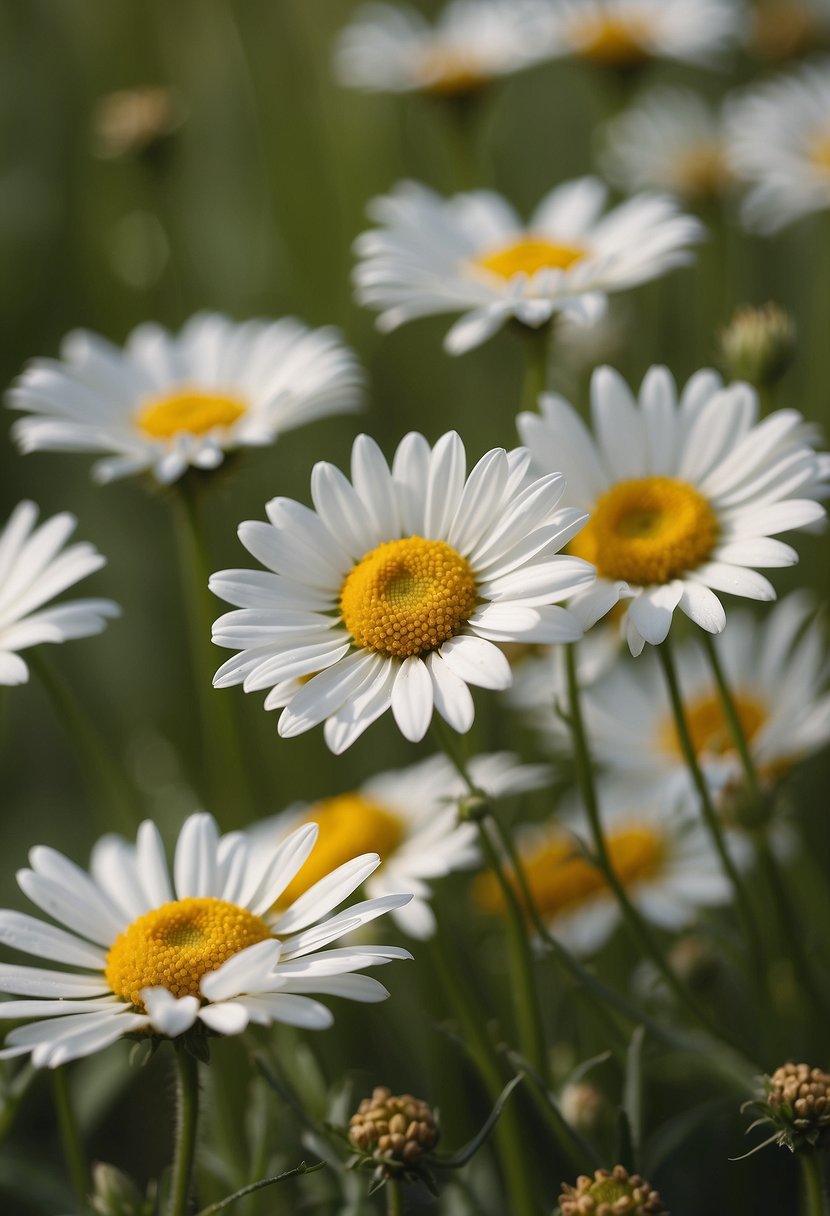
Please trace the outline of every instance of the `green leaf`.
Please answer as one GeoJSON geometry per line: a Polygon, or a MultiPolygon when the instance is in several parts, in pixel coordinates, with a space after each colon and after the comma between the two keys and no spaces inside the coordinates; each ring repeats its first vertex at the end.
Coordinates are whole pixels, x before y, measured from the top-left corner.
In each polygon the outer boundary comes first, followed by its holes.
{"type": "Polygon", "coordinates": [[[277,1176],[260,1180],[242,1188],[200,1211],[197,1216],[215,1216],[215,1214],[225,1210],[237,1201],[250,1194],[275,1184],[301,1175],[315,1172],[325,1167],[325,1162],[321,1161],[310,1165],[302,1162],[296,1167],[277,1176]]]}
{"type": "Polygon", "coordinates": [[[459,1168],[472,1158],[491,1133],[504,1107],[512,1092],[524,1078],[525,1074],[522,1072],[513,1077],[503,1089],[482,1128],[460,1151],[451,1158],[447,1159],[432,1158],[432,1164],[448,1169],[459,1168]]]}

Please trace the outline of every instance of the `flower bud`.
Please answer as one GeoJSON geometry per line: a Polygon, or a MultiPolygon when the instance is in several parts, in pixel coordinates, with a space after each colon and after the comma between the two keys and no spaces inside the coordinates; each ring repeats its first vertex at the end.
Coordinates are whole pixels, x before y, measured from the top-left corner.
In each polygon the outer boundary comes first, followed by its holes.
{"type": "Polygon", "coordinates": [[[765,388],[773,386],[789,368],[795,354],[796,332],[792,318],[775,303],[770,302],[761,307],[744,306],[736,311],[727,327],[720,334],[721,361],[732,378],[745,380],[758,387],[765,388]]]}
{"type": "Polygon", "coordinates": [[[419,1164],[422,1158],[432,1150],[437,1142],[439,1133],[435,1116],[427,1103],[408,1094],[394,1096],[387,1087],[376,1087],[371,1098],[362,1099],[357,1111],[350,1119],[349,1137],[354,1147],[362,1153],[394,1168],[399,1167],[411,1168],[419,1164]]]}
{"type": "Polygon", "coordinates": [[[638,1174],[629,1175],[622,1165],[616,1165],[612,1170],[596,1169],[593,1176],[581,1175],[574,1186],[563,1184],[559,1201],[561,1216],[669,1216],[658,1193],[638,1174]]]}
{"type": "Polygon", "coordinates": [[[92,1211],[98,1216],[150,1216],[155,1206],[152,1196],[145,1198],[139,1191],[134,1182],[115,1166],[108,1163],[96,1162],[92,1168],[92,1192],[90,1199],[92,1211]]]}

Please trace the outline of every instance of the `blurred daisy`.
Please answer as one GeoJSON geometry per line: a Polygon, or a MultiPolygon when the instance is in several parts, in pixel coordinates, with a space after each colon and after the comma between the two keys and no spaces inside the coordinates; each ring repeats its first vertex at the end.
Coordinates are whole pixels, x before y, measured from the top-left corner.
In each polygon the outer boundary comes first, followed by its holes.
{"type": "Polygon", "coordinates": [[[746,17],[744,5],[738,0],[548,0],[549,14],[548,40],[553,55],[572,55],[602,66],[622,70],[636,69],[653,59],[664,58],[707,64],[738,41],[743,33],[746,17]]]}
{"type": "Polygon", "coordinates": [[[585,522],[582,511],[557,508],[565,485],[560,473],[529,480],[527,452],[493,449],[466,475],[466,455],[460,438],[450,431],[432,449],[421,434],[409,433],[398,446],[391,471],[377,445],[368,436],[358,436],[352,451],[352,482],[327,461],[314,466],[311,488],[315,511],[287,498],[274,498],[266,507],[270,522],[247,521],[239,527],[240,540],[267,571],[231,570],[214,574],[209,583],[215,594],[240,608],[214,622],[214,643],[241,652],[220,667],[213,682],[218,688],[241,683],[246,691],[276,688],[282,701],[288,680],[307,680],[289,700],[279,720],[279,734],[292,738],[326,719],[325,736],[331,750],[342,753],[389,706],[402,733],[413,742],[424,736],[435,708],[455,730],[467,732],[475,713],[468,685],[502,689],[511,683],[510,665],[497,644],[512,641],[565,641],[582,635],[575,617],[557,604],[593,581],[593,569],[581,559],[558,554],[585,522]]]}
{"type": "Polygon", "coordinates": [[[679,396],[668,369],[655,366],[646,374],[637,401],[619,374],[607,367],[597,369],[591,381],[592,434],[569,403],[557,395],[544,395],[540,400],[542,415],[521,413],[517,425],[539,471],[561,466],[568,470],[567,501],[591,512],[591,520],[569,549],[597,565],[597,584],[570,605],[588,627],[621,600],[628,601],[623,626],[632,654],[640,654],[646,642],[657,645],[666,639],[676,607],[709,633],[721,633],[727,619],[717,591],[764,601],[776,598],[773,586],[755,568],[793,565],[798,559],[796,551],[773,536],[817,523],[826,513],[814,499],[826,491],[830,464],[811,447],[812,434],[796,410],[780,410],[759,422],[757,393],[745,383],[724,386],[716,372],[704,370],[692,377],[679,396]]]}
{"type": "MultiPolygon", "coordinates": [[[[794,765],[830,742],[830,691],[825,640],[819,623],[812,619],[809,598],[798,592],[785,597],[760,623],[744,612],[735,613],[718,651],[761,782],[770,786],[787,774],[794,765]]],[[[627,784],[651,791],[658,800],[691,788],[662,671],[652,654],[633,669],[631,663],[619,662],[585,693],[583,706],[594,760],[627,784]]],[[[733,791],[742,785],[742,770],[708,658],[693,640],[677,648],[677,668],[689,726],[699,763],[715,795],[733,791]]]]}
{"type": "MultiPolygon", "coordinates": [[[[323,874],[347,861],[365,842],[380,855],[382,864],[364,883],[366,894],[375,899],[400,890],[415,892],[411,902],[391,913],[401,930],[418,939],[432,937],[437,925],[430,905],[430,880],[479,864],[476,826],[458,821],[458,802],[468,794],[467,787],[447,758],[439,754],[409,767],[376,775],[357,790],[331,797],[310,805],[297,806],[254,829],[263,840],[283,835],[287,824],[312,821],[319,826],[318,848],[282,894],[280,904],[287,904],[298,898],[323,874]]],[[[468,766],[473,784],[492,799],[504,798],[546,785],[551,777],[546,765],[523,765],[509,753],[476,756],[468,766]]]]}
{"type": "Polygon", "coordinates": [[[644,189],[658,189],[677,196],[693,204],[707,201],[723,194],[732,183],[726,163],[722,125],[719,114],[699,94],[687,89],[659,86],[649,91],[631,108],[611,120],[605,128],[600,162],[604,175],[628,193],[644,189]]]}
{"type": "Polygon", "coordinates": [[[536,0],[451,0],[432,27],[416,9],[404,5],[368,4],[358,9],[352,21],[341,33],[334,52],[338,78],[347,85],[368,90],[398,92],[417,91],[451,97],[466,95],[484,88],[497,78],[518,71],[545,55],[538,36],[542,5],[536,0]]]}
{"type": "Polygon", "coordinates": [[[826,44],[830,30],[830,0],[761,0],[754,7],[750,40],[752,49],[764,58],[776,61],[799,55],[826,44]]]}
{"type": "MultiPolygon", "coordinates": [[[[572,750],[572,733],[562,714],[568,704],[568,684],[565,649],[560,645],[533,648],[512,662],[514,681],[505,694],[505,702],[528,718],[529,723],[549,740],[553,736],[570,754],[572,750]]],[[[617,624],[602,622],[588,632],[577,647],[577,672],[581,689],[585,689],[596,682],[614,665],[622,643],[622,634],[617,624]]]]}
{"type": "MultiPolygon", "coordinates": [[[[645,919],[673,933],[692,923],[699,908],[729,901],[730,891],[708,838],[696,818],[685,814],[680,807],[632,797],[609,783],[599,787],[607,847],[614,869],[633,904],[645,919]]],[[[592,954],[608,940],[620,922],[619,907],[600,870],[591,862],[583,813],[576,806],[552,825],[527,827],[516,841],[536,907],[550,932],[577,954],[592,954]]],[[[494,876],[488,873],[478,877],[473,891],[479,905],[494,913],[503,911],[503,897],[494,876]]]]}
{"type": "Polygon", "coordinates": [[[560,312],[589,324],[605,311],[608,293],[624,290],[650,280],[693,260],[689,245],[701,239],[704,231],[698,220],[680,213],[674,201],[661,195],[639,195],[603,215],[607,190],[596,178],[587,177],[558,186],[543,199],[526,225],[501,195],[483,191],[457,195],[447,201],[417,182],[400,183],[392,194],[372,201],[368,214],[384,227],[361,234],[354,246],[361,260],[353,271],[359,302],[379,310],[378,327],[385,332],[419,316],[452,312],[465,313],[444,339],[447,350],[456,355],[483,343],[511,318],[536,329],[560,312]]]}
{"type": "Polygon", "coordinates": [[[17,506],[0,534],[0,685],[19,685],[29,680],[29,668],[18,651],[46,642],[54,643],[98,634],[105,628],[107,619],[121,615],[118,605],[109,599],[79,599],[43,608],[44,604],[106,564],[106,559],[89,543],[83,542],[64,548],[78,521],[68,512],[60,513],[37,527],[38,507],[30,501],[23,501],[17,506]]]}
{"type": "Polygon", "coordinates": [[[0,910],[0,938],[12,948],[74,969],[59,970],[0,964],[0,991],[26,998],[0,1004],[0,1018],[37,1020],[8,1034],[0,1059],[30,1053],[35,1067],[54,1067],[95,1052],[138,1030],[176,1038],[197,1024],[217,1034],[239,1034],[249,1024],[287,1023],[310,1029],[324,1029],[333,1023],[330,1011],[307,994],[336,995],[371,1003],[389,995],[377,981],[354,972],[410,955],[400,948],[377,946],[324,947],[410,899],[402,894],[361,902],[329,916],[380,864],[376,853],[363,854],[324,876],[288,907],[273,907],[313,850],[318,828],[308,823],[266,849],[241,832],[219,838],[213,817],[197,813],[186,821],[179,835],[171,880],[158,830],[149,820],[140,826],[135,847],[116,836],[103,837],[94,849],[89,874],[52,848],[37,846],[30,854],[31,869],[20,870],[17,882],[30,900],[59,923],[55,925],[12,910],[0,910]]]}
{"type": "Polygon", "coordinates": [[[96,479],[103,482],[149,470],[162,484],[177,480],[190,466],[210,470],[222,463],[226,451],[240,447],[269,445],[283,432],[324,416],[358,407],[361,377],[357,362],[332,329],[310,330],[295,320],[232,322],[219,314],[194,315],[177,337],[153,323],[140,326],[131,333],[123,351],[87,330],[70,333],[61,346],[61,361],[35,359],[9,390],[8,404],[31,414],[14,425],[13,434],[22,450],[107,452],[92,468],[96,479]]]}
{"type": "Polygon", "coordinates": [[[736,175],[747,180],[751,187],[743,202],[742,217],[748,227],[768,235],[809,214],[830,208],[830,59],[824,59],[748,90],[730,102],[726,113],[729,159],[736,175]]]}

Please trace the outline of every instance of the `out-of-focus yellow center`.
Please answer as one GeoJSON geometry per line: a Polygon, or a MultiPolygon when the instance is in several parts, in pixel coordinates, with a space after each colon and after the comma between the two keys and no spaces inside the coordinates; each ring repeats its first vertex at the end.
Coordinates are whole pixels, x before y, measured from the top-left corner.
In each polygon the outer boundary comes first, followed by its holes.
{"type": "Polygon", "coordinates": [[[140,989],[161,985],[178,998],[189,995],[198,996],[201,977],[217,969],[229,958],[250,946],[271,937],[271,933],[265,922],[247,910],[225,901],[210,897],[191,897],[167,903],[139,917],[116,939],[106,958],[105,976],[112,993],[142,1009],[140,989]]]}
{"type": "Polygon", "coordinates": [[[645,62],[649,57],[649,32],[647,19],[635,13],[625,14],[598,13],[575,17],[571,23],[570,36],[576,53],[591,61],[605,66],[619,68],[632,68],[645,62]]]}
{"type": "Polygon", "coordinates": [[[155,439],[167,439],[181,433],[200,435],[205,434],[216,428],[229,428],[246,412],[247,406],[244,401],[231,395],[207,392],[198,389],[185,387],[176,392],[153,399],[145,403],[135,416],[136,425],[145,435],[155,439]]]}
{"type": "Polygon", "coordinates": [[[460,96],[477,91],[487,86],[493,78],[476,57],[457,48],[435,45],[424,50],[420,56],[417,73],[423,91],[442,96],[460,96]]]}
{"type": "Polygon", "coordinates": [[[317,882],[339,866],[364,853],[377,852],[383,861],[395,851],[403,839],[406,829],[404,821],[397,813],[356,792],[351,792],[320,801],[310,809],[305,821],[318,823],[319,833],[314,850],[299,872],[280,896],[275,907],[286,908],[317,882]]]}
{"type": "Polygon", "coordinates": [[[811,158],[813,165],[823,173],[830,175],[830,128],[822,131],[819,136],[814,139],[811,148],[811,158]]]}
{"type": "MultiPolygon", "coordinates": [[[[719,694],[711,694],[692,701],[686,705],[686,715],[690,733],[697,756],[722,756],[736,749],[719,694]]],[[[733,699],[742,730],[747,742],[751,743],[769,716],[766,707],[757,699],[746,693],[733,694],[733,699]]],[[[682,759],[683,755],[673,715],[667,715],[660,728],[660,745],[662,750],[682,759]]]]}
{"type": "Polygon", "coordinates": [[[568,551],[595,564],[600,577],[623,580],[643,586],[665,583],[697,567],[711,556],[718,534],[717,517],[706,499],[691,485],[669,477],[649,477],[620,482],[604,493],[596,503],[588,523],[569,545],[568,551]]]}
{"type": "MultiPolygon", "coordinates": [[[[610,891],[600,870],[578,852],[572,839],[560,833],[555,833],[522,859],[534,903],[545,920],[576,909],[600,893],[610,891]]],[[[607,834],[606,841],[612,864],[623,886],[631,887],[659,872],[666,855],[665,838],[655,828],[637,823],[632,823],[607,834]]],[[[477,881],[477,898],[488,911],[501,912],[505,909],[503,896],[493,875],[484,873],[477,881]]]]}
{"type": "Polygon", "coordinates": [[[506,280],[520,274],[530,277],[545,269],[567,269],[585,256],[586,250],[581,246],[555,243],[543,238],[528,234],[515,241],[501,247],[488,251],[475,258],[475,265],[506,280]]]}
{"type": "Polygon", "coordinates": [[[422,654],[435,649],[457,634],[473,612],[476,604],[476,583],[468,562],[447,543],[415,536],[383,543],[363,557],[348,574],[341,589],[340,606],[343,621],[357,646],[386,655],[401,658],[422,654]]]}
{"type": "Polygon", "coordinates": [[[720,194],[728,184],[729,175],[723,150],[715,140],[710,143],[703,142],[679,152],[671,169],[671,178],[674,189],[688,197],[698,199],[710,199],[720,194]]]}

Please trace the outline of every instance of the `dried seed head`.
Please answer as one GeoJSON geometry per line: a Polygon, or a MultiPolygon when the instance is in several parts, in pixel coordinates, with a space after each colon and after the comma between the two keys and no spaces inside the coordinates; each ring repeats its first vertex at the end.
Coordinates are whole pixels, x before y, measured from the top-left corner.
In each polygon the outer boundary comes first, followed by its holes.
{"type": "Polygon", "coordinates": [[[350,1119],[349,1136],[353,1146],[361,1152],[382,1162],[412,1168],[436,1146],[439,1132],[433,1111],[427,1103],[408,1094],[394,1096],[387,1087],[376,1087],[371,1097],[362,1100],[357,1111],[350,1119]]]}
{"type": "Polygon", "coordinates": [[[659,1195],[646,1180],[637,1174],[630,1175],[620,1164],[611,1170],[597,1169],[593,1176],[583,1175],[578,1178],[575,1186],[563,1184],[559,1201],[561,1216],[668,1216],[667,1210],[663,1205],[659,1195]]]}

